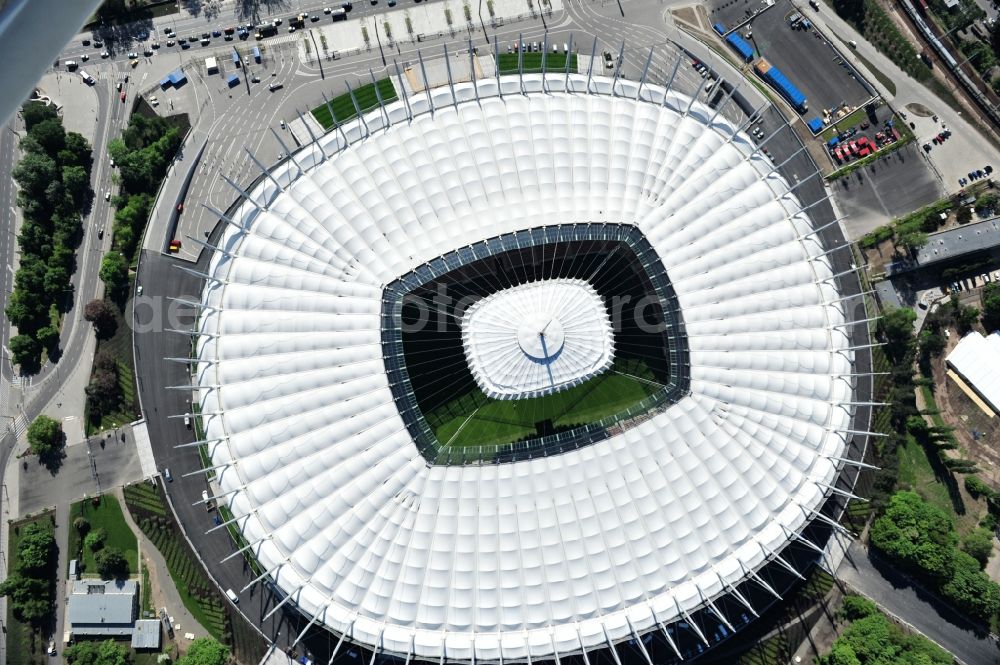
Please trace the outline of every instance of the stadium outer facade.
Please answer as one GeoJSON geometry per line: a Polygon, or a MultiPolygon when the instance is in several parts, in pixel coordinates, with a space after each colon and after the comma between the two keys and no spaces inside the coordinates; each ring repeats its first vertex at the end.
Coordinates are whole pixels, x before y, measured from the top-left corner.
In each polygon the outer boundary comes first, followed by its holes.
{"type": "Polygon", "coordinates": [[[854,351],[847,294],[814,225],[787,182],[738,125],[692,95],[648,83],[563,73],[482,79],[412,94],[320,137],[268,173],[223,218],[229,223],[209,268],[198,326],[197,377],[204,430],[221,492],[248,544],[284,605],[309,619],[297,640],[320,625],[337,635],[332,661],[345,642],[407,660],[522,662],[634,657],[658,663],[693,658],[742,628],[800,578],[834,523],[823,511],[847,493],[836,486],[860,431],[852,428],[854,351]],[[523,459],[428,459],[402,414],[398,386],[390,385],[383,344],[395,332],[380,319],[387,284],[450,252],[508,232],[584,223],[635,227],[655,249],[671,280],[689,354],[683,395],[607,425],[605,436],[566,451],[543,446],[523,459]]]}

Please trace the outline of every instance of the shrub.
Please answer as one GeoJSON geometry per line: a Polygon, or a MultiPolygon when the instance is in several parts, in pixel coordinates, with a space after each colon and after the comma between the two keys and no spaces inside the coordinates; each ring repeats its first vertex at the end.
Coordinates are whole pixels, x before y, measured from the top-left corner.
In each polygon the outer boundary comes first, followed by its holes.
{"type": "Polygon", "coordinates": [[[74,519],[73,525],[76,530],[81,536],[85,536],[90,530],[91,526],[89,522],[84,516],[79,516],[74,519]]]}
{"type": "Polygon", "coordinates": [[[98,528],[88,533],[84,539],[84,543],[87,548],[94,552],[101,550],[103,548],[107,538],[107,534],[104,528],[98,528]]]}

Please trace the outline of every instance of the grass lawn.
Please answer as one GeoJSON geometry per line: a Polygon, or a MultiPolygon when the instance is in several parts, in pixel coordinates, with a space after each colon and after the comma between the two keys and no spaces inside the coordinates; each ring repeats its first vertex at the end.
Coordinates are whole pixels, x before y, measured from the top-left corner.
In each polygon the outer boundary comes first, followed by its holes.
{"type": "Polygon", "coordinates": [[[139,415],[134,372],[131,330],[117,306],[112,305],[117,324],[116,333],[110,339],[98,341],[97,354],[103,351],[111,354],[115,358],[118,368],[119,388],[122,396],[121,405],[116,411],[105,414],[91,414],[89,403],[84,411],[87,415],[86,430],[88,436],[113,427],[136,420],[139,415]]]}
{"type": "Polygon", "coordinates": [[[821,133],[821,138],[826,141],[843,132],[861,124],[867,118],[867,114],[864,108],[858,108],[853,112],[832,124],[825,130],[821,133]]]}
{"type": "MultiPolygon", "coordinates": [[[[489,398],[477,390],[428,414],[427,419],[442,445],[460,446],[502,444],[511,442],[536,433],[535,423],[548,420],[557,428],[590,423],[619,412],[659,390],[658,386],[615,372],[616,367],[574,388],[537,398],[520,400],[498,400],[489,398]]],[[[628,372],[644,378],[653,378],[643,365],[641,371],[628,372]]]]}
{"type": "MultiPolygon", "coordinates": [[[[357,115],[354,102],[350,93],[345,93],[331,100],[329,107],[324,103],[311,110],[316,120],[327,130],[334,125],[330,113],[331,108],[338,122],[342,123],[353,118],[357,115]]],[[[378,95],[376,95],[375,83],[369,83],[353,90],[354,96],[362,113],[377,107],[379,103],[378,96],[380,95],[383,103],[388,103],[397,99],[397,95],[390,79],[385,78],[377,81],[378,95]]]]}
{"type": "Polygon", "coordinates": [[[108,533],[104,547],[114,547],[120,550],[128,562],[130,574],[135,574],[138,569],[137,561],[138,551],[137,538],[125,521],[120,504],[113,495],[101,495],[99,505],[95,506],[90,498],[71,504],[68,552],[70,558],[78,558],[84,574],[97,575],[94,553],[82,545],[78,532],[72,525],[77,517],[82,516],[89,520],[91,530],[102,528],[108,533]]]}
{"type": "MultiPolygon", "coordinates": [[[[542,69],[542,52],[526,52],[521,54],[524,73],[540,73],[542,69]]],[[[518,73],[519,53],[500,53],[499,58],[500,74],[518,73]]],[[[545,67],[547,72],[554,72],[565,71],[567,55],[563,53],[550,53],[545,53],[545,67]]],[[[577,55],[570,53],[569,56],[571,73],[577,73],[577,55]]]]}
{"type": "MultiPolygon", "coordinates": [[[[33,630],[31,626],[20,622],[15,619],[9,603],[8,602],[5,630],[8,647],[7,652],[7,665],[47,665],[48,659],[44,652],[46,642],[40,632],[33,630]]],[[[18,563],[17,551],[20,540],[21,529],[31,523],[39,523],[54,532],[51,511],[37,516],[11,524],[9,528],[8,550],[11,554],[8,563],[8,572],[15,570],[18,563]]]]}

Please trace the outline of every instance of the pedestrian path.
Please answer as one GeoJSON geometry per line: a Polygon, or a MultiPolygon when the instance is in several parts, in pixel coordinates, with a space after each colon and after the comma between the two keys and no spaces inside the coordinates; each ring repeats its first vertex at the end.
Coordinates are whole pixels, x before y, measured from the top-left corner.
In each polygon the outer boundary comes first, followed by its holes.
{"type": "Polygon", "coordinates": [[[138,537],[139,555],[149,575],[154,607],[158,612],[160,608],[165,608],[174,627],[175,641],[183,653],[191,642],[183,636],[187,634],[193,634],[195,638],[209,636],[208,631],[197,622],[184,605],[162,555],[136,524],[126,506],[122,487],[116,487],[114,493],[122,505],[125,521],[138,537]]]}

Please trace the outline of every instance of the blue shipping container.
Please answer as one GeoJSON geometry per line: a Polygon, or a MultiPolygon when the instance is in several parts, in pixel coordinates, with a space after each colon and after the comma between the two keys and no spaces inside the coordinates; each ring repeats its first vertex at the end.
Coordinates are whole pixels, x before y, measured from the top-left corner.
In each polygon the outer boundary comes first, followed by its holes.
{"type": "Polygon", "coordinates": [[[753,59],[753,49],[740,35],[735,32],[733,32],[726,37],[726,41],[741,55],[744,61],[748,62],[753,59]]]}
{"type": "Polygon", "coordinates": [[[227,76],[227,83],[231,88],[239,83],[239,76],[234,73],[227,76]]]}
{"type": "Polygon", "coordinates": [[[811,131],[815,134],[820,132],[824,126],[823,121],[817,117],[810,120],[807,125],[811,131]]]}
{"type": "Polygon", "coordinates": [[[255,46],[254,48],[253,46],[252,52],[255,62],[260,63],[261,59],[261,54],[259,48],[255,46]]]}
{"type": "Polygon", "coordinates": [[[720,35],[724,35],[726,31],[724,27],[721,23],[715,23],[713,26],[714,30],[720,35]]]}
{"type": "Polygon", "coordinates": [[[782,96],[801,112],[805,112],[807,109],[806,98],[790,80],[779,70],[776,67],[772,66],[764,75],[764,78],[775,87],[782,96]]]}
{"type": "Polygon", "coordinates": [[[834,147],[838,145],[840,141],[839,137],[835,136],[834,136],[826,143],[830,147],[834,147]]]}
{"type": "Polygon", "coordinates": [[[238,52],[234,50],[232,53],[232,60],[235,66],[238,67],[240,66],[240,58],[238,52]]]}

